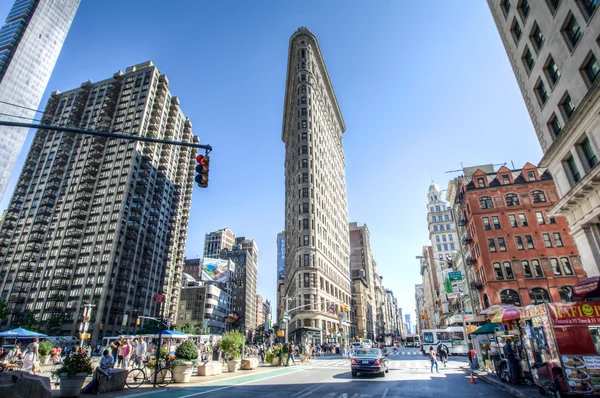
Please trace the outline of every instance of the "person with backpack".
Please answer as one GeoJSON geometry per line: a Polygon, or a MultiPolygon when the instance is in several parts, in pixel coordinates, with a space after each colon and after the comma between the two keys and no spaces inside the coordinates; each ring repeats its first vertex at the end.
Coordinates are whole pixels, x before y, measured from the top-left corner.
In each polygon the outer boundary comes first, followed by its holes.
{"type": "Polygon", "coordinates": [[[449,351],[448,347],[444,344],[439,344],[437,348],[437,354],[440,359],[444,365],[445,368],[448,360],[449,351]]]}
{"type": "Polygon", "coordinates": [[[434,346],[430,346],[429,355],[429,359],[431,363],[431,373],[433,373],[433,368],[435,364],[436,372],[439,373],[439,372],[436,352],[433,347],[434,346]]]}

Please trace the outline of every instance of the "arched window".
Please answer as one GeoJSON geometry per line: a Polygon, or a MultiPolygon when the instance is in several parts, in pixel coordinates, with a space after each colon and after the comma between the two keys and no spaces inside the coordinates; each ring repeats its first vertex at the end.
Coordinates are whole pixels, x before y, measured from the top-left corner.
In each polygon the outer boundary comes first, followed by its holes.
{"type": "Polygon", "coordinates": [[[494,207],[493,205],[492,198],[488,196],[483,196],[479,198],[480,206],[481,209],[490,209],[494,207]]]}
{"type": "Polygon", "coordinates": [[[504,262],[503,264],[506,277],[506,279],[514,279],[515,277],[513,271],[511,262],[504,262]]]}
{"type": "Polygon", "coordinates": [[[501,302],[504,304],[517,306],[521,306],[520,296],[519,296],[518,292],[515,291],[510,289],[508,289],[501,292],[500,295],[501,302]]]}
{"type": "Polygon", "coordinates": [[[520,204],[519,201],[519,200],[517,195],[513,193],[510,193],[505,195],[505,199],[507,207],[508,206],[516,206],[520,204]]]}
{"type": "Polygon", "coordinates": [[[544,191],[538,190],[534,191],[532,191],[531,194],[533,203],[541,203],[546,202],[546,197],[544,191]]]}
{"type": "Polygon", "coordinates": [[[571,287],[569,286],[564,286],[560,288],[559,289],[559,293],[561,298],[561,302],[569,302],[569,298],[571,291],[571,287]]]}
{"type": "Polygon", "coordinates": [[[438,231],[438,227],[439,226],[435,225],[434,225],[433,229],[434,227],[434,232],[437,232],[438,231]]]}
{"type": "Polygon", "coordinates": [[[550,298],[548,293],[545,289],[539,288],[534,288],[530,290],[529,295],[531,303],[535,305],[550,302],[550,298]]]}
{"type": "Polygon", "coordinates": [[[490,307],[490,303],[488,295],[485,292],[483,296],[484,302],[484,306],[485,308],[489,308],[490,307]]]}

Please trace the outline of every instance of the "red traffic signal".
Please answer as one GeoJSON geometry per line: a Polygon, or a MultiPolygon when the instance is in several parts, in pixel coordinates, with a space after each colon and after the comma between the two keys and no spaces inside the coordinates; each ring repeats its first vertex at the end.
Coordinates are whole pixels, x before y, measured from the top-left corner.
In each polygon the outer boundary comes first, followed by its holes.
{"type": "Polygon", "coordinates": [[[208,187],[208,178],[210,158],[206,155],[197,155],[196,159],[197,163],[196,168],[196,172],[198,173],[195,178],[195,182],[197,183],[199,187],[204,188],[208,187]]]}
{"type": "Polygon", "coordinates": [[[205,158],[203,155],[197,155],[196,159],[197,163],[203,166],[205,166],[206,163],[205,158]]]}

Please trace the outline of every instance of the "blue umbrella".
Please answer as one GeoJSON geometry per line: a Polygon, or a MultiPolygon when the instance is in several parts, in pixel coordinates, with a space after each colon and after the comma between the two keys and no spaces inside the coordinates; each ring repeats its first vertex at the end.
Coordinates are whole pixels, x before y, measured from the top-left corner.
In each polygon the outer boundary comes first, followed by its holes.
{"type": "Polygon", "coordinates": [[[47,337],[47,335],[35,332],[21,328],[17,328],[8,331],[0,332],[0,337],[25,338],[46,337],[47,337]]]}
{"type": "Polygon", "coordinates": [[[188,335],[184,333],[178,331],[170,330],[165,330],[160,333],[164,336],[179,337],[187,337],[188,335]]]}

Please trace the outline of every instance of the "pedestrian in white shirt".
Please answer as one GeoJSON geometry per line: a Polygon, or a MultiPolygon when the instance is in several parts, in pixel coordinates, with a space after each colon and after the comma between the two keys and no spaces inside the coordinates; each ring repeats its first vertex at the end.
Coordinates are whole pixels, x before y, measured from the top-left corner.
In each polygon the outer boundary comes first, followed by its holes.
{"type": "Polygon", "coordinates": [[[143,337],[140,337],[139,342],[136,347],[136,359],[139,367],[143,367],[143,361],[146,354],[147,348],[147,343],[145,342],[143,337]]]}

